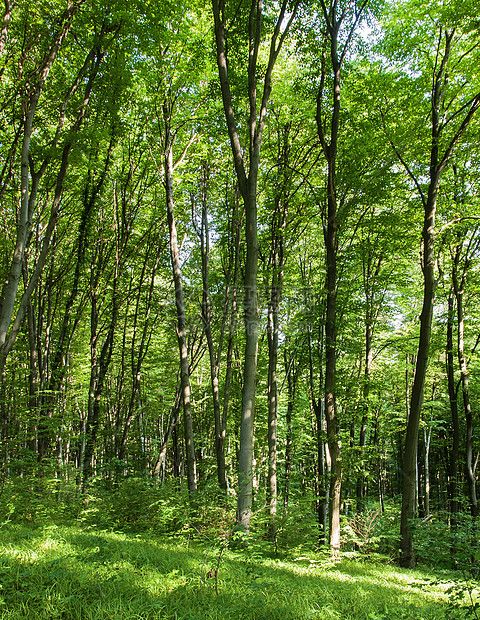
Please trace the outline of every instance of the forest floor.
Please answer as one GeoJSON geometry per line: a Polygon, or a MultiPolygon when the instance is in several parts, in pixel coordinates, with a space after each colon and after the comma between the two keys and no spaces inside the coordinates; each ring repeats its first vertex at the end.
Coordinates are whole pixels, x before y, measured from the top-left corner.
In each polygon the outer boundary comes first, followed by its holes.
{"type": "Polygon", "coordinates": [[[170,538],[130,534],[70,526],[52,526],[37,528],[8,523],[0,527],[0,619],[63,619],[71,620],[109,619],[114,620],[153,619],[259,619],[272,620],[305,619],[434,620],[478,617],[474,602],[479,593],[467,586],[460,573],[423,569],[402,571],[386,558],[373,555],[367,558],[344,554],[336,562],[324,554],[273,556],[254,544],[246,549],[231,550],[212,543],[195,542],[184,535],[170,538]]]}

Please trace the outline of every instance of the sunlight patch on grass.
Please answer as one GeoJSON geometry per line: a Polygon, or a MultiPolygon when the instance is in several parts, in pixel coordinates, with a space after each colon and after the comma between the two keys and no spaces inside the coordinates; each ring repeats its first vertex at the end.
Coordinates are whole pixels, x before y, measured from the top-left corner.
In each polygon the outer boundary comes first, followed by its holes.
{"type": "Polygon", "coordinates": [[[463,617],[447,615],[447,586],[437,587],[430,582],[435,573],[418,571],[403,571],[391,565],[347,559],[334,563],[319,554],[289,560],[264,556],[260,551],[225,551],[218,565],[218,552],[198,543],[148,537],[63,527],[42,531],[4,531],[4,545],[0,550],[0,620],[67,618],[71,620],[130,620],[134,619],[221,620],[237,619],[280,620],[340,619],[345,620],[433,620],[463,617]],[[212,568],[219,566],[216,578],[212,568]]]}

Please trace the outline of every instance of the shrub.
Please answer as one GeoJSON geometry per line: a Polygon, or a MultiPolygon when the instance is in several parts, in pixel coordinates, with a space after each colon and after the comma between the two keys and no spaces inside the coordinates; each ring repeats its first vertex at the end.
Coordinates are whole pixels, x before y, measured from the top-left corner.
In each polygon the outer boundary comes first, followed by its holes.
{"type": "Polygon", "coordinates": [[[82,498],[74,482],[64,478],[60,478],[44,475],[45,476],[28,477],[14,476],[5,481],[0,497],[0,524],[9,521],[20,523],[27,523],[35,526],[54,523],[59,524],[69,523],[77,517],[82,508],[82,498]]]}
{"type": "Polygon", "coordinates": [[[364,511],[355,513],[350,517],[345,519],[342,531],[344,539],[344,544],[353,545],[354,549],[366,553],[370,553],[378,548],[378,544],[380,540],[380,519],[381,513],[380,508],[366,508],[364,511]]]}

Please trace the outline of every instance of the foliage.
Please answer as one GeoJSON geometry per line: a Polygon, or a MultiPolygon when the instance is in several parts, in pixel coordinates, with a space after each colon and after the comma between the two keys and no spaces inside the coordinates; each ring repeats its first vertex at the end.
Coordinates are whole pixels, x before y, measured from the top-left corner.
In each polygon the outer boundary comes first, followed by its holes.
{"type": "Polygon", "coordinates": [[[364,511],[355,513],[353,516],[345,519],[346,523],[344,529],[344,535],[349,543],[353,543],[355,549],[357,549],[362,553],[370,553],[379,541],[379,523],[380,509],[366,508],[364,511]]]}
{"type": "Polygon", "coordinates": [[[455,583],[447,588],[446,592],[449,597],[449,605],[452,610],[463,610],[465,617],[475,618],[477,620],[480,616],[480,596],[478,590],[478,581],[470,579],[466,579],[466,580],[455,583]]]}
{"type": "Polygon", "coordinates": [[[314,502],[314,498],[308,497],[300,497],[286,508],[282,508],[279,512],[278,519],[278,527],[277,542],[279,552],[291,554],[302,554],[316,548],[318,544],[319,531],[315,513],[312,509],[314,502]]]}
{"type": "Polygon", "coordinates": [[[0,550],[1,600],[0,617],[4,620],[67,617],[74,620],[150,618],[205,619],[232,619],[240,617],[253,619],[302,620],[317,618],[406,620],[412,618],[428,620],[464,618],[463,608],[451,609],[446,590],[455,584],[453,575],[404,571],[378,561],[358,562],[343,558],[337,563],[313,553],[289,560],[269,557],[258,551],[252,559],[248,550],[226,551],[218,580],[218,597],[212,579],[205,579],[204,545],[182,537],[174,541],[149,534],[127,534],[108,532],[101,529],[51,526],[40,528],[11,524],[3,529],[0,550]]]}
{"type": "MultiPolygon", "coordinates": [[[[32,192],[25,251],[12,320],[30,283],[34,284],[24,317],[0,378],[0,527],[36,527],[71,524],[132,534],[169,536],[202,544],[207,555],[201,588],[212,589],[206,575],[218,560],[219,597],[234,537],[235,479],[238,472],[244,359],[242,280],[245,274],[245,239],[237,234],[245,221],[214,68],[212,19],[208,7],[193,1],[187,7],[171,2],[72,2],[77,9],[39,94],[28,155],[21,155],[27,105],[64,15],[63,2],[5,2],[5,37],[0,33],[0,158],[0,281],[8,281],[18,227],[23,171],[29,167],[28,191],[32,192]],[[177,405],[178,351],[175,336],[175,306],[165,219],[163,152],[165,103],[171,104],[175,165],[174,192],[188,327],[188,351],[199,492],[190,498],[184,484],[183,417],[177,405]],[[219,398],[225,419],[225,457],[229,493],[218,493],[210,368],[202,313],[204,302],[199,228],[203,204],[208,206],[211,328],[219,355],[219,398]],[[167,446],[161,471],[152,475],[165,440],[167,446]],[[49,233],[45,262],[36,282],[34,278],[49,233]],[[61,188],[57,183],[64,155],[68,164],[61,188]]],[[[396,558],[405,426],[415,364],[421,306],[420,199],[427,177],[432,74],[446,34],[456,28],[441,106],[444,148],[479,87],[478,12],[474,2],[398,0],[367,3],[368,19],[355,35],[343,66],[336,175],[339,208],[336,361],[339,431],[343,445],[342,548],[363,557],[376,552],[396,558]]],[[[279,312],[276,449],[278,486],[276,551],[283,557],[304,557],[319,545],[318,509],[324,490],[320,464],[327,466],[320,406],[325,376],[325,176],[315,124],[316,100],[324,57],[324,18],[319,3],[304,3],[276,61],[255,199],[258,211],[260,316],[254,449],[254,514],[249,545],[253,560],[242,559],[249,580],[274,546],[269,542],[267,420],[268,365],[267,308],[274,268],[273,239],[282,240],[285,254],[279,312]]],[[[459,435],[456,489],[452,490],[453,408],[445,365],[449,297],[455,257],[465,275],[463,304],[465,352],[469,368],[473,458],[479,444],[480,371],[479,152],[479,113],[459,141],[438,193],[436,303],[418,451],[418,516],[413,521],[417,559],[422,566],[463,569],[468,577],[478,578],[478,529],[465,496],[466,416],[460,387],[456,396],[459,435]],[[428,467],[430,471],[429,511],[426,507],[428,467]]],[[[247,127],[248,3],[227,2],[229,75],[238,127],[247,127]]],[[[263,79],[268,51],[262,42],[252,83],[263,79]]],[[[401,617],[400,607],[370,609],[371,617],[401,617]]],[[[276,3],[265,3],[265,34],[271,34],[276,3]]],[[[459,386],[460,368],[456,349],[453,353],[453,383],[459,386]]],[[[267,595],[267,580],[254,590],[258,605],[267,595]]],[[[357,2],[342,2],[347,26],[357,2]]],[[[332,94],[325,83],[323,109],[327,113],[332,94]]],[[[458,343],[461,325],[454,320],[452,342],[458,343]]]]}
{"type": "Polygon", "coordinates": [[[70,523],[75,520],[83,508],[83,499],[76,484],[75,480],[45,475],[38,476],[12,476],[6,480],[0,494],[0,525],[9,522],[29,525],[35,527],[50,523],[60,524],[65,523],[70,523]]]}

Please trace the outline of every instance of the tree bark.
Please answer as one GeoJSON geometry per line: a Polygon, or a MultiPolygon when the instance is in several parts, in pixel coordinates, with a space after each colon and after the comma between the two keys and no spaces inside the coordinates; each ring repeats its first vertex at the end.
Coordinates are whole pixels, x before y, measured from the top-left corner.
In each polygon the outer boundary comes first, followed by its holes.
{"type": "Polygon", "coordinates": [[[209,274],[210,237],[207,207],[207,193],[208,175],[207,164],[203,162],[202,167],[201,192],[201,205],[202,209],[200,231],[200,238],[202,269],[202,320],[209,353],[211,385],[214,414],[215,436],[215,449],[217,465],[217,477],[220,488],[226,491],[227,487],[225,459],[225,442],[226,430],[222,423],[219,382],[220,361],[225,320],[228,306],[225,307],[218,351],[215,351],[212,332],[209,274]]]}
{"type": "Polygon", "coordinates": [[[184,419],[184,432],[188,490],[191,495],[195,494],[197,489],[197,480],[192,415],[190,388],[189,366],[187,342],[186,319],[184,301],[181,269],[176,227],[174,215],[173,180],[173,143],[170,124],[171,120],[172,106],[165,100],[163,108],[165,137],[164,150],[164,167],[167,219],[170,241],[170,253],[175,292],[175,298],[177,317],[177,324],[176,328],[180,359],[181,395],[184,419]]]}
{"type": "Polygon", "coordinates": [[[284,366],[287,383],[287,391],[288,395],[286,417],[286,424],[287,428],[285,450],[284,479],[285,477],[283,499],[284,508],[288,508],[290,489],[290,480],[293,457],[293,415],[295,406],[296,392],[298,376],[298,364],[295,358],[296,352],[289,350],[291,348],[285,345],[284,352],[284,366]]]}
{"type": "Polygon", "coordinates": [[[271,539],[276,541],[277,525],[276,527],[277,504],[277,422],[278,400],[277,370],[278,350],[278,310],[280,291],[276,286],[272,286],[268,312],[267,338],[268,342],[269,358],[267,380],[267,390],[268,426],[267,430],[268,440],[268,480],[267,489],[269,509],[269,534],[271,539]]]}
{"type": "MultiPolygon", "coordinates": [[[[135,417],[135,409],[141,385],[142,366],[148,351],[155,324],[161,309],[161,305],[151,319],[156,278],[158,265],[164,250],[163,242],[157,243],[154,262],[149,273],[147,273],[150,258],[152,253],[148,243],[141,270],[135,302],[135,308],[131,338],[129,347],[130,355],[131,383],[126,416],[123,422],[123,430],[120,441],[118,437],[121,424],[121,419],[117,420],[117,448],[116,452],[120,461],[124,460],[127,447],[127,443],[131,425],[135,417]],[[149,278],[148,291],[144,300],[141,292],[144,287],[147,277],[149,278]],[[143,326],[139,327],[140,317],[143,321],[143,326]]],[[[123,221],[120,225],[121,231],[120,239],[117,244],[119,248],[118,252],[122,253],[131,231],[123,221]]],[[[124,350],[126,337],[127,323],[124,323],[124,350]]],[[[122,383],[123,379],[125,362],[122,358],[122,383]]],[[[130,314],[126,311],[126,318],[130,314]]]]}
{"type": "Polygon", "coordinates": [[[164,477],[164,473],[167,449],[170,438],[177,424],[181,407],[181,391],[177,390],[171,411],[168,426],[166,430],[156,463],[154,467],[153,474],[156,477],[164,477]]]}
{"type": "MultiPolygon", "coordinates": [[[[441,118],[445,84],[448,76],[447,66],[451,50],[451,45],[455,32],[441,29],[439,36],[436,61],[431,96],[431,136],[429,181],[427,197],[423,193],[420,185],[407,165],[407,171],[417,186],[423,203],[424,219],[422,235],[423,243],[423,304],[420,319],[420,332],[415,372],[411,395],[410,410],[407,426],[403,459],[403,477],[400,540],[401,551],[400,564],[405,567],[414,567],[416,562],[414,553],[413,520],[415,516],[415,495],[419,422],[424,395],[424,387],[428,361],[433,312],[435,287],[436,283],[434,275],[435,259],[434,245],[437,198],[441,177],[458,141],[466,129],[473,115],[480,105],[480,94],[470,102],[469,108],[442,155],[439,152],[440,137],[445,126],[441,118]],[[440,51],[442,43],[444,48],[440,51]]],[[[397,151],[400,161],[404,163],[402,156],[397,151]]]]}
{"type": "Polygon", "coordinates": [[[469,375],[465,351],[465,328],[463,304],[463,300],[468,264],[468,259],[465,259],[464,268],[459,282],[458,272],[462,243],[457,246],[452,269],[452,278],[454,291],[456,300],[457,316],[457,348],[462,390],[462,398],[466,424],[465,447],[465,472],[467,483],[470,508],[471,514],[474,518],[478,516],[478,501],[476,489],[476,480],[473,453],[473,419],[469,389],[469,375]]]}
{"type": "Polygon", "coordinates": [[[328,4],[321,0],[321,5],[326,28],[326,42],[329,47],[331,97],[329,131],[326,130],[327,121],[322,107],[325,88],[326,68],[326,58],[322,56],[321,65],[320,86],[317,95],[317,108],[316,117],[317,133],[327,166],[327,192],[326,221],[324,226],[326,273],[325,360],[325,415],[327,426],[327,440],[331,463],[329,509],[329,543],[334,556],[338,555],[340,547],[340,514],[342,475],[342,456],[336,398],[337,311],[336,306],[337,284],[337,251],[338,247],[337,232],[337,187],[336,168],[339,133],[339,120],[341,105],[341,69],[349,45],[368,0],[356,5],[350,24],[346,29],[343,48],[339,49],[342,40],[339,34],[346,15],[346,9],[340,10],[336,1],[328,4]]]}
{"type": "Polygon", "coordinates": [[[4,0],[5,7],[3,17],[3,21],[0,33],[0,58],[3,54],[4,48],[6,43],[8,31],[9,26],[11,21],[13,8],[16,0],[4,0]]]}
{"type": "Polygon", "coordinates": [[[365,347],[364,370],[362,397],[362,415],[359,438],[359,444],[361,463],[361,471],[358,476],[356,485],[357,511],[360,512],[364,509],[365,485],[365,477],[363,473],[363,466],[365,454],[367,427],[370,411],[370,405],[369,401],[370,393],[370,376],[373,358],[372,342],[376,319],[376,313],[374,307],[374,285],[377,280],[381,270],[383,259],[382,253],[374,263],[370,244],[368,244],[366,260],[363,260],[363,277],[365,297],[365,347]]]}
{"type": "Polygon", "coordinates": [[[93,264],[91,274],[91,336],[90,341],[91,359],[90,384],[89,388],[88,407],[85,429],[86,438],[83,456],[83,474],[82,487],[85,491],[94,472],[95,452],[100,424],[101,399],[107,374],[112,357],[114,345],[114,336],[117,323],[118,308],[117,289],[119,266],[119,256],[116,257],[115,271],[113,277],[113,287],[111,304],[106,335],[98,355],[98,342],[101,332],[98,326],[100,309],[98,305],[98,287],[100,276],[105,269],[103,262],[103,248],[99,248],[98,259],[95,275],[93,264]]]}
{"type": "Polygon", "coordinates": [[[286,18],[287,1],[282,1],[270,43],[270,50],[263,81],[263,92],[259,111],[257,108],[257,91],[258,57],[261,41],[263,0],[251,0],[248,29],[248,67],[247,71],[249,111],[248,122],[248,173],[236,121],[228,73],[227,50],[227,19],[224,0],[212,0],[215,34],[217,63],[225,115],[239,188],[245,207],[246,260],[244,282],[245,335],[244,376],[241,414],[237,513],[237,529],[249,532],[252,508],[254,427],[258,338],[257,277],[258,263],[257,210],[256,197],[261,145],[267,112],[267,106],[271,92],[271,80],[274,65],[298,8],[297,0],[286,18]]]}
{"type": "MultiPolygon", "coordinates": [[[[328,533],[329,480],[331,469],[331,463],[329,451],[324,439],[326,434],[325,421],[325,401],[323,396],[319,398],[316,397],[316,389],[314,373],[313,356],[311,335],[309,330],[308,336],[309,374],[310,391],[312,407],[315,415],[316,429],[316,472],[317,476],[316,483],[316,489],[317,495],[316,506],[317,518],[319,529],[319,534],[318,541],[320,546],[327,543],[328,533]]],[[[320,384],[323,391],[323,367],[324,333],[323,327],[320,327],[320,343],[319,347],[320,351],[319,359],[320,373],[320,384]]],[[[320,320],[320,325],[322,326],[324,315],[320,320]]]]}
{"type": "Polygon", "coordinates": [[[289,139],[291,127],[291,123],[287,123],[282,126],[279,136],[280,142],[277,163],[278,186],[275,197],[275,207],[272,215],[271,226],[271,243],[269,265],[271,272],[268,295],[267,336],[269,358],[267,378],[268,444],[269,463],[267,492],[270,517],[269,532],[271,539],[276,542],[277,534],[276,520],[278,487],[277,480],[277,433],[278,399],[277,371],[279,339],[279,313],[281,300],[283,292],[286,247],[285,243],[289,202],[289,187],[291,179],[291,173],[289,159],[291,145],[289,139]]]}
{"type": "MultiPolygon", "coordinates": [[[[21,162],[20,187],[21,193],[15,246],[10,266],[8,277],[3,287],[0,299],[0,374],[2,371],[13,342],[7,350],[7,336],[13,312],[23,266],[24,255],[34,212],[39,181],[47,166],[48,159],[44,161],[38,172],[33,174],[31,188],[29,188],[30,170],[30,145],[34,127],[34,119],[40,97],[59,50],[70,28],[72,20],[80,5],[69,2],[68,6],[62,17],[62,21],[58,33],[37,69],[38,81],[31,86],[24,104],[25,108],[23,126],[23,136],[21,152],[21,162]]],[[[6,16],[10,12],[6,5],[6,16]]],[[[28,300],[25,300],[25,309],[28,300]]]]}
{"type": "Polygon", "coordinates": [[[448,481],[447,490],[452,523],[456,522],[456,516],[459,510],[458,493],[458,464],[460,441],[460,433],[457,392],[454,378],[453,331],[454,309],[453,291],[450,291],[448,299],[447,337],[446,348],[446,357],[447,377],[449,398],[451,419],[451,446],[448,452],[448,481]]]}
{"type": "Polygon", "coordinates": [[[412,388],[402,467],[403,474],[401,521],[401,553],[400,564],[405,567],[415,567],[413,528],[412,522],[415,515],[416,495],[418,434],[421,411],[424,395],[424,388],[429,352],[431,332],[435,286],[434,269],[435,264],[434,243],[434,229],[439,177],[436,173],[435,154],[432,155],[431,177],[427,200],[424,205],[424,223],[422,236],[423,240],[423,266],[424,282],[423,305],[420,320],[420,333],[414,379],[412,388]]]}
{"type": "Polygon", "coordinates": [[[323,96],[323,84],[325,73],[322,73],[322,85],[317,96],[317,131],[327,164],[327,210],[324,232],[325,238],[326,286],[325,343],[325,384],[324,388],[325,408],[325,416],[327,427],[327,440],[331,461],[331,467],[329,501],[329,544],[334,556],[338,555],[340,547],[340,504],[342,473],[341,443],[339,433],[336,399],[336,304],[337,282],[337,207],[336,184],[336,165],[340,104],[340,74],[341,66],[338,58],[337,45],[338,29],[334,8],[331,13],[331,22],[327,15],[326,6],[322,3],[326,19],[330,46],[330,57],[332,69],[333,109],[330,125],[330,141],[327,145],[321,111],[321,100],[323,96]]]}

